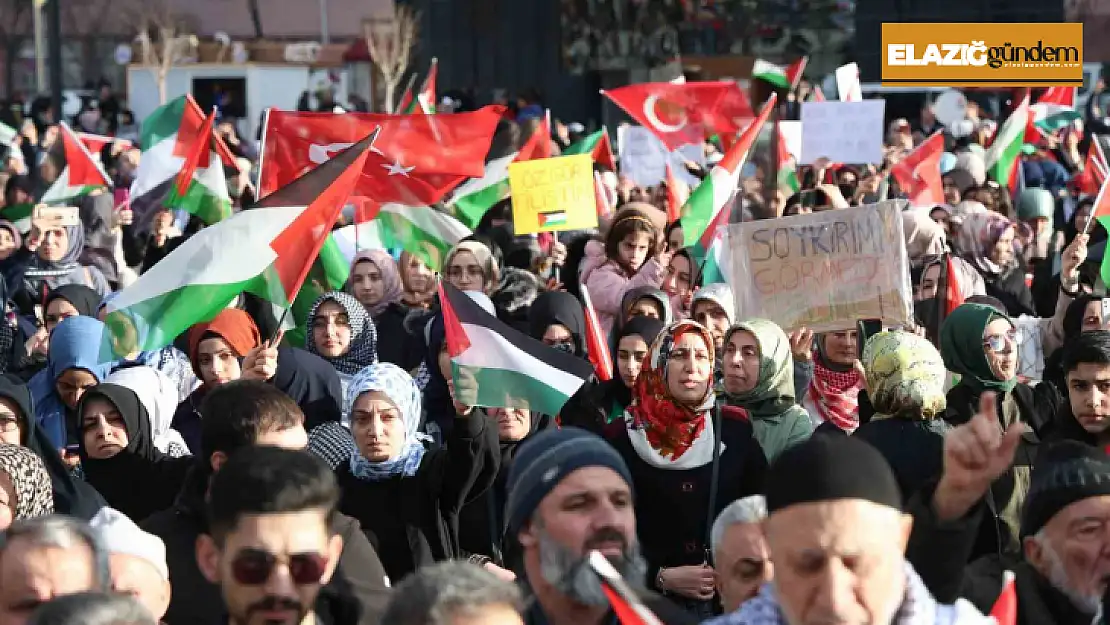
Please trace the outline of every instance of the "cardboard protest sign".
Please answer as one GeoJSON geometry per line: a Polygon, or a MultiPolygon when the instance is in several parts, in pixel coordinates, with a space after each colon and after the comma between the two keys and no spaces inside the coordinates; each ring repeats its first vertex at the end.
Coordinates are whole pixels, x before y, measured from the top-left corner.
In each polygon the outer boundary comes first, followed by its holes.
{"type": "Polygon", "coordinates": [[[597,227],[597,220],[592,158],[590,154],[577,155],[516,162],[509,165],[509,179],[512,199],[514,230],[517,235],[542,232],[589,229],[597,227]]]}
{"type": "Polygon", "coordinates": [[[884,122],[885,104],[884,100],[866,100],[857,102],[802,102],[801,117],[802,128],[800,164],[807,165],[815,163],[819,158],[826,158],[833,162],[852,164],[882,163],[883,157],[884,122]]]}
{"type": "Polygon", "coordinates": [[[898,200],[846,209],[729,225],[728,232],[731,256],[730,284],[735,295],[739,318],[759,317],[773,320],[788,331],[804,327],[821,332],[853,328],[859,319],[880,319],[888,326],[909,325],[912,320],[912,295],[901,213],[907,202],[898,200]]]}
{"type": "Polygon", "coordinates": [[[704,149],[699,145],[685,145],[673,153],[647,128],[629,125],[618,128],[618,143],[620,167],[621,174],[634,181],[638,186],[651,187],[664,181],[666,164],[670,163],[674,175],[691,187],[695,187],[700,181],[685,169],[684,160],[690,160],[704,166],[705,162],[704,149]]]}

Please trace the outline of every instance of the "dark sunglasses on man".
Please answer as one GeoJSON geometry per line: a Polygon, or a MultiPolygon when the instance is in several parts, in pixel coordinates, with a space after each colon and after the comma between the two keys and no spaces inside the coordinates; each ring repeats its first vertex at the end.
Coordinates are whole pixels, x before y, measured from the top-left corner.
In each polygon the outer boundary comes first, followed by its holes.
{"type": "Polygon", "coordinates": [[[237,553],[232,562],[231,570],[234,578],[240,584],[254,586],[266,583],[279,563],[286,564],[290,577],[297,586],[319,584],[326,571],[328,561],[325,556],[317,553],[298,553],[280,558],[268,552],[256,549],[244,549],[237,553]]]}

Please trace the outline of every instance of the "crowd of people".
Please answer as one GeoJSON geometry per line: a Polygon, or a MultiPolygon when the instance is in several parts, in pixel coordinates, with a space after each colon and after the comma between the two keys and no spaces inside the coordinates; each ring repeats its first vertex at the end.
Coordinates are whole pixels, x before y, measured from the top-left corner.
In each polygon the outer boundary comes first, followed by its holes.
{"type": "MultiPolygon", "coordinates": [[[[772,624],[861,623],[910,625],[983,623],[1007,585],[1016,590],[1017,624],[1087,625],[1100,619],[1110,571],[1110,312],[1100,274],[1107,236],[1078,182],[1087,163],[1077,155],[1093,138],[1079,121],[1025,146],[1020,192],[988,179],[983,155],[998,124],[973,113],[945,131],[944,203],[907,208],[902,216],[913,290],[915,324],[866,335],[854,321],[828,333],[787,328],[739,309],[730,284],[706,281],[696,251],[682,247],[682,221],[668,221],[668,189],[638,187],[619,173],[596,166],[617,204],[595,231],[542,236],[514,234],[511,196],[490,207],[472,234],[451,249],[437,273],[409,250],[359,249],[343,289],[322,294],[299,324],[306,328],[303,345],[274,342],[272,324],[249,294],[160,349],[104,361],[104,303],[204,226],[163,209],[144,230],[106,188],[79,198],[80,225],[51,227],[0,220],[0,293],[6,305],[0,349],[0,625],[268,623],[387,625],[454,623],[585,625],[634,622],[589,561],[600,551],[660,623],[772,624]],[[590,378],[556,414],[462,403],[455,388],[450,335],[436,291],[440,280],[453,285],[491,315],[548,347],[586,360],[591,356],[581,292],[588,289],[612,363],[613,379],[590,378]]],[[[778,190],[774,163],[759,159],[736,191],[731,222],[841,209],[902,195],[888,171],[939,127],[927,105],[918,119],[892,122],[884,163],[795,168],[803,191],[778,190]]],[[[48,151],[58,132],[48,114],[24,122],[4,167],[4,207],[35,203],[58,174],[48,151]]],[[[112,144],[98,156],[119,190],[133,182],[143,147],[112,144]]],[[[538,126],[525,109],[500,123],[497,140],[518,146],[538,126]]],[[[251,210],[252,185],[229,168],[236,210],[251,210]]],[[[550,138],[553,152],[569,147],[583,128],[556,122],[550,138]]],[[[247,165],[260,151],[237,137],[228,146],[247,165]]],[[[1088,127],[1105,125],[1098,103],[1088,111],[1088,127]]],[[[706,142],[707,161],[719,160],[719,147],[706,142]]]]}

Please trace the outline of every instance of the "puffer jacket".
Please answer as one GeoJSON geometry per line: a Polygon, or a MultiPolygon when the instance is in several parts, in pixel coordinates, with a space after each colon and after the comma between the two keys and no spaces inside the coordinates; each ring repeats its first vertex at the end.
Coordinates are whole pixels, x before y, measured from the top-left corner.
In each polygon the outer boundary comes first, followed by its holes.
{"type": "Polygon", "coordinates": [[[654,257],[648,259],[635,275],[628,276],[618,263],[607,258],[604,251],[604,243],[596,240],[586,244],[586,255],[580,270],[580,283],[587,287],[604,335],[608,335],[616,318],[619,314],[622,298],[627,291],[638,287],[647,286],[659,288],[664,279],[666,270],[654,257]]]}

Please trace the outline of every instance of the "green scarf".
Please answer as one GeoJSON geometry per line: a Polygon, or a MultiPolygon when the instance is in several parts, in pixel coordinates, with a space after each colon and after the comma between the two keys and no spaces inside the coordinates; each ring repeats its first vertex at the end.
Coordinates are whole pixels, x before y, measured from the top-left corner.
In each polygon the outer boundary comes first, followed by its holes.
{"type": "Polygon", "coordinates": [[[986,328],[993,320],[1001,318],[1011,322],[1010,318],[989,306],[980,304],[962,304],[949,315],[942,325],[940,336],[940,350],[946,369],[961,377],[961,383],[978,392],[986,390],[1009,392],[1016,386],[1017,381],[1016,376],[1009,380],[999,380],[991,369],[983,344],[983,338],[986,328]]]}
{"type": "Polygon", "coordinates": [[[795,395],[792,358],[789,339],[785,333],[776,323],[763,319],[753,319],[735,325],[726,333],[725,342],[726,348],[733,334],[740,330],[748,331],[756,338],[760,352],[759,378],[755,387],[748,392],[735,394],[725,393],[729,404],[736,405],[748,410],[753,419],[777,417],[790,410],[795,406],[795,395]]]}

